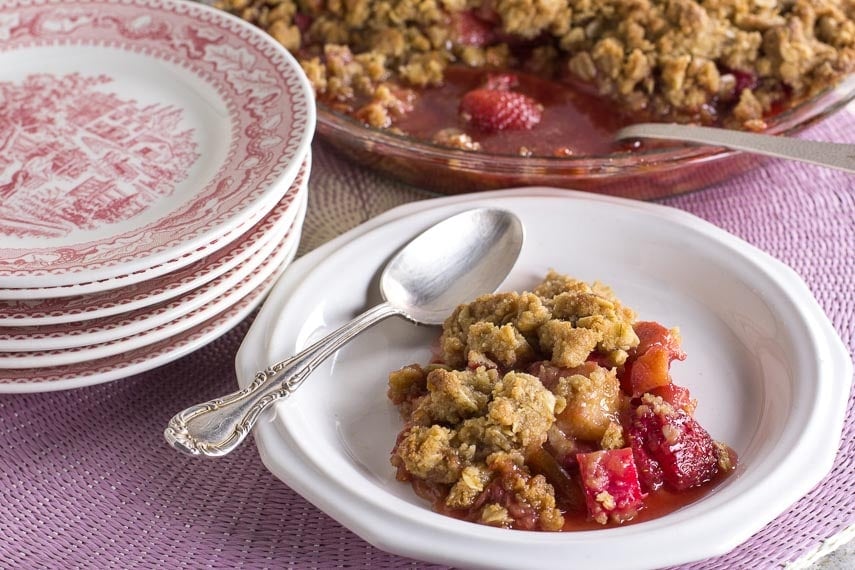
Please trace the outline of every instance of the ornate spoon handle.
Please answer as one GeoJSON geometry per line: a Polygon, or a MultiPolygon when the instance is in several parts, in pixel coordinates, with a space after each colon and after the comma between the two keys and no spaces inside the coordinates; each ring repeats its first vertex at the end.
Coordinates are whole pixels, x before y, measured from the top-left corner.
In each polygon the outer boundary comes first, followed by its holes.
{"type": "Polygon", "coordinates": [[[191,455],[211,457],[223,456],[235,449],[246,437],[264,409],[277,400],[291,395],[318,365],[365,329],[388,317],[402,313],[387,303],[383,303],[363,313],[294,356],[257,373],[251,383],[242,390],[214,400],[192,406],[174,416],[170,421],[164,433],[167,442],[175,448],[191,455]]]}

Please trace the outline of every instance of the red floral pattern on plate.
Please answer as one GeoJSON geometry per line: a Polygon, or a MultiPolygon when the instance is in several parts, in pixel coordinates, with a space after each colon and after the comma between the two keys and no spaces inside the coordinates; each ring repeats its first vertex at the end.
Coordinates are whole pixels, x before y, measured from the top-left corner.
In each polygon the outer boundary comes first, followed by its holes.
{"type": "MultiPolygon", "coordinates": [[[[115,57],[128,54],[185,76],[188,82],[202,83],[218,95],[229,114],[222,119],[232,138],[226,156],[210,180],[187,181],[194,193],[179,206],[144,226],[128,228],[114,223],[115,232],[95,238],[85,232],[73,232],[61,243],[40,244],[37,240],[0,247],[0,288],[23,288],[64,285],[105,279],[176,259],[233,229],[248,218],[272,207],[287,189],[308,149],[314,128],[314,105],[308,81],[293,58],[270,37],[242,21],[200,4],[170,0],[12,0],[4,2],[0,30],[0,53],[31,60],[37,70],[43,48],[61,48],[70,70],[75,71],[82,57],[81,48],[115,57]]],[[[135,68],[130,63],[122,71],[134,76],[135,68]]],[[[0,68],[0,79],[9,79],[9,74],[0,68]]]]}
{"type": "Polygon", "coordinates": [[[29,75],[22,83],[0,81],[0,197],[0,235],[65,237],[75,229],[91,230],[103,225],[128,219],[144,211],[154,200],[172,193],[177,183],[184,180],[197,157],[194,130],[181,127],[183,110],[171,105],[141,105],[137,100],[127,100],[100,88],[113,81],[109,76],[85,77],[75,73],[63,76],[44,74],[29,75]]]}

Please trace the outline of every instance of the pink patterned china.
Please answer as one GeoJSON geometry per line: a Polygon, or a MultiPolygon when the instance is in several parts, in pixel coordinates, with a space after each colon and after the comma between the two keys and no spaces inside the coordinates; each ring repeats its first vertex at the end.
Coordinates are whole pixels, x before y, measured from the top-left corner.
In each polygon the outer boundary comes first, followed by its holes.
{"type": "Polygon", "coordinates": [[[66,349],[23,352],[0,353],[0,393],[10,377],[19,380],[26,380],[33,371],[26,369],[39,369],[81,363],[122,354],[165,339],[189,329],[213,317],[239,302],[245,296],[253,294],[270,276],[283,270],[296,253],[299,237],[299,231],[296,227],[294,234],[280,244],[270,256],[239,283],[235,285],[226,293],[184,315],[150,329],[102,343],[66,349]]]}
{"type": "Polygon", "coordinates": [[[284,263],[249,294],[222,312],[184,331],[150,344],[128,350],[119,354],[94,360],[68,365],[19,370],[0,370],[0,393],[22,393],[43,392],[77,388],[103,383],[138,374],[181,358],[215,340],[242,321],[265,297],[288,264],[284,263]]]}
{"type": "Polygon", "coordinates": [[[21,352],[25,355],[38,351],[63,351],[67,349],[84,348],[130,337],[175,321],[194,311],[215,301],[220,302],[232,296],[236,289],[245,286],[247,279],[268,269],[283,249],[286,253],[296,247],[295,238],[299,233],[305,211],[305,190],[300,196],[300,207],[295,223],[283,229],[275,227],[276,235],[269,235],[261,247],[244,261],[222,275],[184,294],[156,304],[131,311],[86,321],[27,327],[0,327],[0,368],[4,359],[14,360],[15,355],[3,353],[21,352]]]}
{"type": "Polygon", "coordinates": [[[231,231],[227,232],[187,254],[174,259],[139,270],[104,279],[64,285],[24,288],[0,288],[0,299],[12,301],[28,301],[60,298],[97,293],[103,291],[121,288],[150,279],[154,279],[186,267],[190,264],[210,256],[223,248],[230,246],[241,235],[247,232],[249,228],[261,219],[250,220],[231,231]]]}
{"type": "MultiPolygon", "coordinates": [[[[298,213],[305,201],[310,163],[307,159],[288,193],[265,218],[232,243],[189,265],[165,275],[115,288],[110,287],[124,282],[122,276],[96,284],[107,291],[63,297],[39,297],[31,299],[0,300],[0,327],[17,327],[55,325],[105,317],[139,309],[174,298],[204,285],[236,267],[251,257],[275,236],[284,236],[295,222],[298,213]]],[[[66,288],[28,290],[48,294],[66,288]]],[[[4,290],[18,292],[24,290],[4,290]]]]}
{"type": "Polygon", "coordinates": [[[194,253],[215,241],[221,248],[262,217],[286,194],[309,148],[316,121],[312,91],[298,64],[280,44],[250,25],[204,5],[177,0],[7,0],[0,3],[0,199],[0,289],[57,287],[127,276],[128,283],[152,277],[143,270],[171,262],[169,272],[200,258],[194,253]]]}

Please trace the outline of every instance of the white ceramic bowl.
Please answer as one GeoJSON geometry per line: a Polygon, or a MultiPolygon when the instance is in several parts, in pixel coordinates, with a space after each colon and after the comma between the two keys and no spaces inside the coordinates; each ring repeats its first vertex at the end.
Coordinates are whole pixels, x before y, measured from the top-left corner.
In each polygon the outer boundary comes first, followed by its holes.
{"type": "Polygon", "coordinates": [[[400,207],[318,249],[289,268],[255,322],[238,355],[237,368],[241,386],[249,382],[255,370],[291,354],[379,300],[376,279],[385,262],[401,245],[430,225],[458,211],[481,205],[504,207],[520,215],[526,227],[526,242],[518,264],[502,289],[529,289],[551,268],[587,280],[604,280],[642,318],[681,328],[688,359],[671,369],[677,383],[688,387],[699,402],[696,416],[715,438],[728,442],[741,457],[737,472],[703,499],[659,519],[620,528],[560,533],[510,531],[464,522],[437,514],[406,485],[395,480],[388,456],[402,422],[385,396],[387,372],[413,362],[427,363],[438,329],[414,326],[402,320],[389,320],[368,331],[320,367],[294,397],[282,403],[256,429],[256,441],[266,466],[287,484],[364,539],[385,550],[427,561],[469,567],[506,568],[549,567],[644,568],[661,567],[723,554],[750,537],[818,483],[831,467],[838,445],[853,369],[845,348],[804,283],[792,271],[750,245],[693,216],[664,206],[570,192],[531,188],[422,202],[400,207]]]}

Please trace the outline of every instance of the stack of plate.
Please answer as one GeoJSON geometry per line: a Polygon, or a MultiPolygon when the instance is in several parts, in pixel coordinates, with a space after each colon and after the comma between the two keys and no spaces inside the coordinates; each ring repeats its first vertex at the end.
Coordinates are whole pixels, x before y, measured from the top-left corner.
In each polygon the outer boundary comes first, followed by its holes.
{"type": "Polygon", "coordinates": [[[6,3],[0,27],[0,167],[0,393],[72,388],[124,377],[176,359],[225,333],[257,306],[296,253],[305,212],[311,159],[309,147],[315,123],[312,91],[298,64],[277,42],[242,21],[205,6],[176,0],[73,0],[38,2],[16,0],[6,3]]]}

